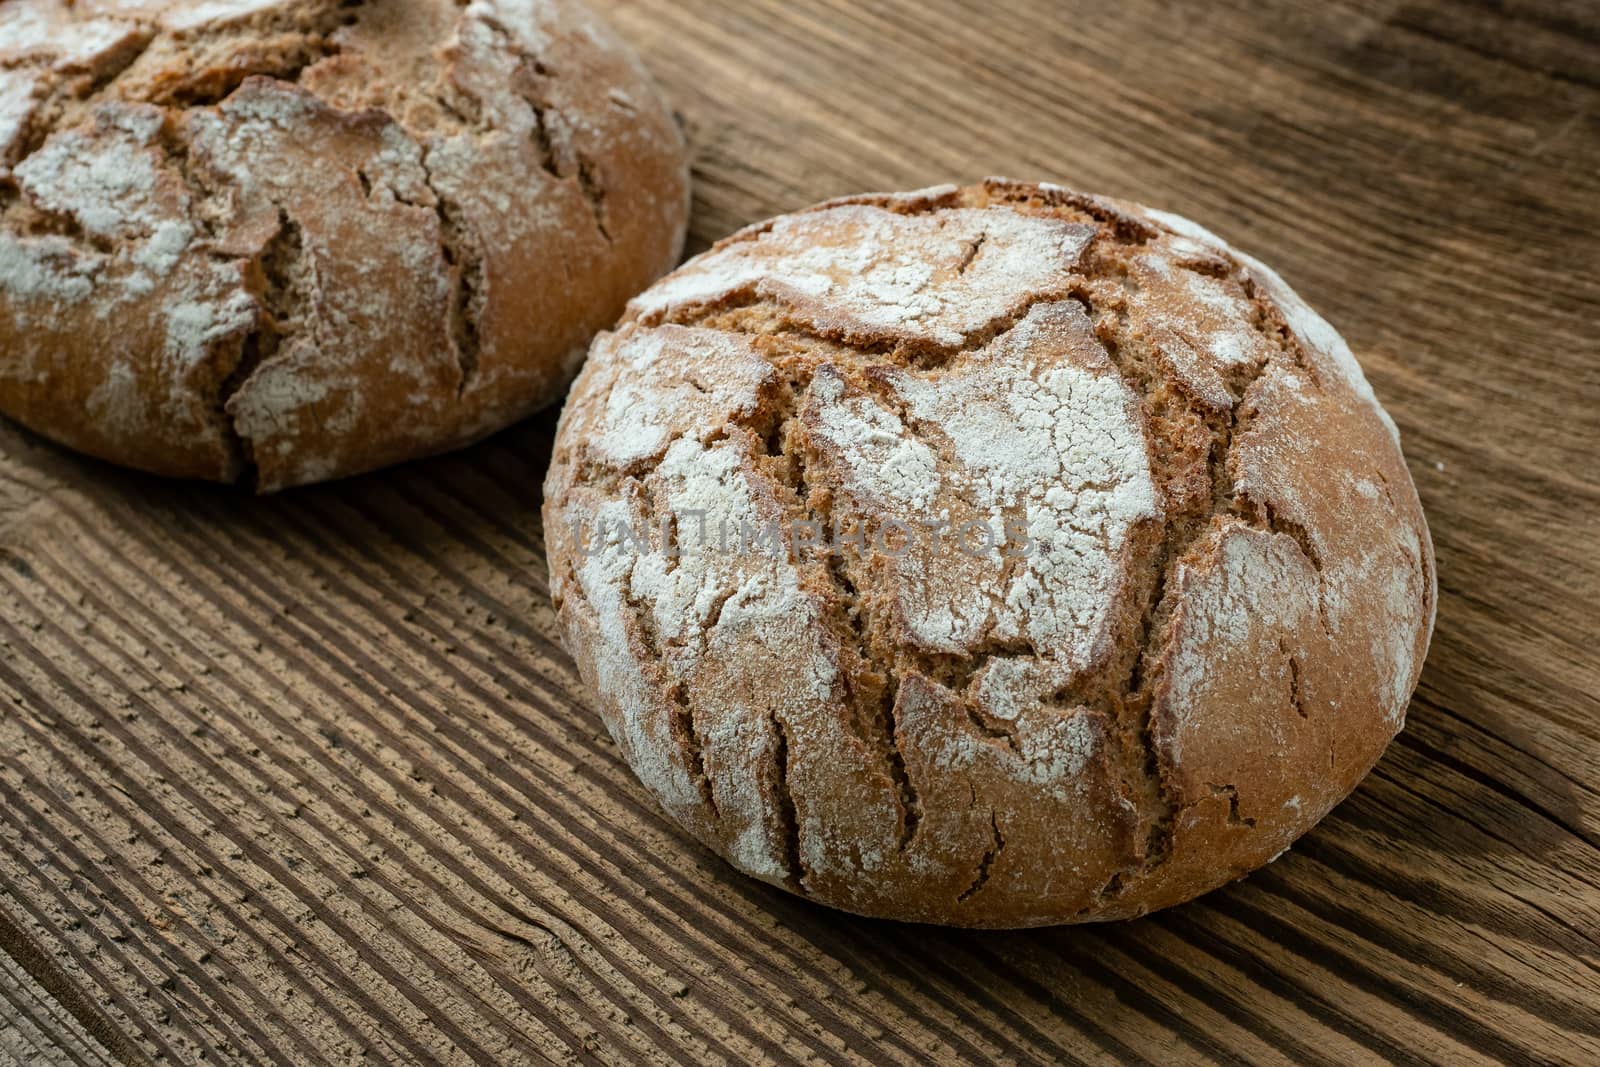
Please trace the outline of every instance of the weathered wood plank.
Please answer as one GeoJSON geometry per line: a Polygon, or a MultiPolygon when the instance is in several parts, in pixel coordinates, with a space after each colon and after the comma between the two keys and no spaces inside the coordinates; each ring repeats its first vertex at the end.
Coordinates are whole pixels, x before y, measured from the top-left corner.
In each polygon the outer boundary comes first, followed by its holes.
{"type": "Polygon", "coordinates": [[[116,1062],[109,1050],[20,963],[0,952],[0,1063],[37,1065],[41,1067],[108,1067],[116,1062]]]}
{"type": "Polygon", "coordinates": [[[1283,859],[1237,886],[1139,923],[1008,935],[903,928],[829,913],[734,876],[665,821],[617,759],[553,634],[537,509],[554,417],[545,415],[470,452],[327,488],[262,500],[121,474],[0,427],[0,1055],[43,1062],[723,1062],[1595,1062],[1600,1056],[1600,670],[1594,619],[1600,596],[1600,343],[1600,17],[1582,0],[1480,4],[1356,0],[1217,5],[1042,3],[610,0],[602,5],[669,87],[698,147],[695,242],[830,195],[1002,173],[1059,180],[1189,213],[1274,264],[1348,336],[1401,427],[1438,547],[1441,600],[1437,637],[1406,732],[1358,794],[1283,859]]]}

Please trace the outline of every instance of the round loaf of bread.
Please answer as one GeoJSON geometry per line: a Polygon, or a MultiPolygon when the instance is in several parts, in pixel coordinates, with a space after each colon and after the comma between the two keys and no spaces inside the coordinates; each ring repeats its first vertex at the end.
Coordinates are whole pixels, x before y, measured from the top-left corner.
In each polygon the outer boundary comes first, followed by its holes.
{"type": "Polygon", "coordinates": [[[1430,638],[1436,590],[1429,536],[1394,430],[1341,337],[1270,270],[1183,218],[1053,187],[992,180],[980,186],[836,201],[739,232],[636,298],[618,330],[598,338],[561,419],[544,507],[554,597],[564,638],[624,757],[673,818],[742,871],[823,903],[867,915],[968,926],[1014,927],[1134,916],[1194,897],[1275,858],[1354,788],[1399,729],[1430,638]]]}
{"type": "Polygon", "coordinates": [[[680,256],[689,201],[683,136],[636,57],[577,0],[7,0],[0,8],[0,410],[42,434],[101,458],[167,475],[254,483],[263,491],[355,473],[470,443],[560,397],[594,335],[680,256]]]}

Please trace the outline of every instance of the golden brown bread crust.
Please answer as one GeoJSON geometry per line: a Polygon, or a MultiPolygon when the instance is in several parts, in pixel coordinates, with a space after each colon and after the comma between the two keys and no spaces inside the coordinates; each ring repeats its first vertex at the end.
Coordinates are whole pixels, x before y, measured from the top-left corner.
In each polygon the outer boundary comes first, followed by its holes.
{"type": "Polygon", "coordinates": [[[113,461],[168,475],[230,480],[250,476],[262,491],[350,474],[469,443],[560,397],[594,332],[613,322],[628,298],[677,261],[686,227],[688,186],[683,138],[636,58],[578,1],[446,0],[147,0],[65,4],[58,0],[7,0],[0,20],[0,411],[61,442],[113,461]]]}
{"type": "Polygon", "coordinates": [[[1008,927],[1133,916],[1191,898],[1271,860],[1359,783],[1400,726],[1430,638],[1435,593],[1431,544],[1395,432],[1340,337],[1271,272],[1186,220],[1053,187],[992,180],[980,186],[836,201],[738,233],[639,296],[616,332],[599,337],[564,411],[545,492],[553,591],[565,640],[625,757],[674,818],[744,871],[822,902],[864,914],[962,925],[1008,927]],[[1034,552],[1024,558],[942,552],[921,534],[910,548],[765,553],[720,530],[813,517],[826,525],[926,520],[1022,522],[1034,552]]]}

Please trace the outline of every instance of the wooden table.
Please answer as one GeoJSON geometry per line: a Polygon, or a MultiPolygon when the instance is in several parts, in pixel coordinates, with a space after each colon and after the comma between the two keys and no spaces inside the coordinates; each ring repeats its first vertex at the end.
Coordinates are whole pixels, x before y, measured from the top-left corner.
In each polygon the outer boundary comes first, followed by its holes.
{"type": "Polygon", "coordinates": [[[1188,213],[1269,261],[1347,334],[1400,426],[1438,546],[1438,634],[1405,732],[1360,791],[1279,862],[1225,891],[1135,924],[998,934],[905,927],[833,914],[736,876],[666,821],[615,755],[553,633],[536,509],[554,419],[546,415],[464,454],[277,499],[158,482],[78,459],[8,428],[0,444],[0,1062],[135,1062],[796,1062],[1600,1062],[1600,238],[1600,12],[1590,0],[1128,3],[616,0],[602,5],[643,52],[685,115],[698,152],[695,242],[834,194],[1000,174],[1050,178],[1188,213]]]}

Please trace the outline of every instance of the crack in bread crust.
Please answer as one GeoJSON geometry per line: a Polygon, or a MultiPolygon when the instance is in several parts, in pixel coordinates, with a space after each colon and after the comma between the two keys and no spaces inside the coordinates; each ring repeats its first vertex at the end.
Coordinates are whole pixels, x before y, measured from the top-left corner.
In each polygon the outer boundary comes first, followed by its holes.
{"type": "MultiPolygon", "coordinates": [[[[934,221],[972,208],[1000,209],[1094,228],[1075,266],[951,340],[912,339],[830,318],[756,280],[729,282],[677,302],[644,294],[620,329],[633,338],[670,325],[745,338],[787,385],[787,400],[776,416],[770,407],[734,421],[765,440],[769,474],[788,488],[794,516],[834,517],[833,487],[805,451],[803,417],[819,367],[844,367],[916,444],[931,440],[886,384],[903,374],[934,382],[961,374],[977,354],[1032,326],[1035,313],[1066,301],[1082,309],[1117,378],[1138,404],[1162,514],[1129,533],[1129,591],[1115,640],[1098,658],[1055,687],[1039,705],[1064,719],[1094,709],[1111,725],[1110,744],[1124,800],[1138,813],[1127,856],[1073,911],[1049,916],[1051,922],[1138,912],[1140,893],[1169,858],[1178,821],[1199,801],[1176,786],[1151,713],[1167,678],[1182,574],[1203,562],[1221,524],[1288,538],[1320,577],[1324,566],[1312,534],[1234,480],[1237,442],[1254,428],[1260,386],[1271,374],[1296,373],[1308,395],[1322,396],[1325,369],[1247,264],[1224,245],[1203,244],[1137,208],[1055,188],[994,181],[974,188],[836,201],[736,233],[682,272],[691,274],[727,249],[755,249],[795,218],[813,218],[854,205],[934,221]],[[1151,269],[1143,257],[1167,256],[1162,286],[1194,292],[1199,308],[1222,306],[1246,338],[1195,335],[1189,322],[1159,334],[1135,273],[1151,269]],[[1194,349],[1210,344],[1213,362],[1196,361],[1194,349]]],[[[932,680],[954,694],[977,737],[1018,757],[1028,740],[1016,723],[989,713],[976,696],[997,663],[1019,659],[1050,663],[1058,650],[990,636],[952,654],[895,641],[879,595],[865,595],[874,578],[862,560],[840,550],[821,571],[834,607],[827,617],[847,654],[859,659],[851,678],[882,671],[883,682],[852,687],[853,722],[876,727],[862,730],[894,785],[900,816],[899,850],[909,848],[929,823],[894,717],[908,679],[932,680]]],[[[594,404],[579,383],[559,437],[547,497],[547,515],[558,514],[567,486],[614,486],[648,477],[653,461],[632,461],[625,474],[573,436],[574,411],[594,404]]],[[[989,810],[994,842],[976,861],[976,879],[931,909],[939,921],[984,922],[981,910],[962,911],[987,883],[1001,845],[999,814],[989,810]]],[[[1289,675],[1285,712],[1312,721],[1302,658],[1284,645],[1282,664],[1289,675]]],[[[964,276],[998,243],[986,233],[965,240],[954,254],[954,274],[964,276]]],[[[1206,795],[1225,799],[1227,826],[1254,831],[1259,819],[1242,811],[1240,790],[1231,783],[1206,795]]],[[[785,753],[792,756],[793,723],[784,737],[785,753]]],[[[1326,631],[1326,596],[1316,603],[1326,631]]],[[[565,565],[553,552],[552,565],[559,575],[565,565]]],[[[577,586],[557,581],[570,598],[577,586]]]]}
{"type": "MultiPolygon", "coordinates": [[[[867,695],[858,713],[863,740],[879,750],[894,786],[900,809],[899,849],[904,852],[915,839],[920,825],[922,801],[907,770],[905,755],[901,748],[894,711],[899,685],[899,669],[893,667],[880,681],[868,675],[867,695]]],[[[836,625],[845,643],[865,664],[871,661],[870,640],[873,624],[870,609],[862,602],[843,553],[831,555],[824,570],[832,581],[839,604],[836,625]]],[[[833,525],[832,507],[815,506],[812,512],[826,527],[833,525]]],[[[799,464],[799,483],[804,484],[804,461],[799,464]]]]}
{"type": "MultiPolygon", "coordinates": [[[[1139,743],[1127,758],[1143,768],[1146,783],[1152,790],[1146,817],[1149,827],[1140,862],[1116,874],[1096,896],[1094,908],[1137,888],[1140,878],[1162,862],[1167,854],[1178,807],[1171,795],[1152,731],[1150,716],[1150,689],[1159,675],[1159,663],[1167,642],[1164,624],[1170,609],[1166,601],[1173,571],[1188,556],[1214,518],[1234,508],[1234,494],[1227,470],[1240,410],[1250,388],[1266,369],[1266,361],[1241,376],[1234,388],[1238,399],[1224,418],[1208,419],[1213,439],[1208,455],[1207,471],[1213,490],[1209,508],[1188,517],[1168,515],[1162,546],[1154,563],[1151,593],[1143,613],[1142,634],[1132,666],[1117,691],[1110,694],[1110,705],[1118,711],[1139,743]]],[[[1149,377],[1119,362],[1119,372],[1148,402],[1155,382],[1149,377]]],[[[1113,352],[1121,351],[1121,338],[1104,337],[1113,352]]]]}
{"type": "Polygon", "coordinates": [[[431,152],[425,152],[423,158],[425,180],[434,197],[439,228],[441,251],[452,273],[452,295],[450,305],[450,334],[460,374],[457,396],[465,394],[476,376],[482,344],[480,325],[486,300],[486,285],[484,255],[478,236],[464,217],[461,207],[441,189],[429,164],[431,152]]]}
{"type": "Polygon", "coordinates": [[[965,903],[979,893],[988,881],[994,865],[1005,845],[1004,837],[995,814],[991,810],[990,821],[992,836],[992,843],[980,859],[972,883],[957,896],[957,903],[965,903]]]}
{"type": "Polygon", "coordinates": [[[218,402],[219,411],[240,459],[241,478],[252,478],[256,469],[250,439],[239,433],[226,405],[262,363],[275,356],[284,338],[302,325],[309,295],[297,279],[304,271],[303,237],[300,225],[280,207],[278,230],[251,266],[258,275],[259,297],[263,312],[243,342],[239,358],[220,388],[218,402]]]}
{"type": "Polygon", "coordinates": [[[799,817],[789,784],[790,768],[788,729],[781,716],[774,710],[769,710],[768,718],[776,739],[772,754],[773,774],[773,790],[777,799],[778,818],[783,846],[783,864],[786,871],[786,885],[794,892],[803,896],[807,894],[805,881],[806,871],[800,837],[799,817]]]}
{"type": "MultiPolygon", "coordinates": [[[[605,200],[606,192],[599,166],[568,133],[572,125],[551,98],[550,88],[560,76],[542,57],[532,52],[500,20],[484,16],[482,22],[491,32],[498,46],[516,59],[512,89],[532,112],[532,136],[538,148],[541,169],[552,179],[562,182],[576,182],[588,205],[596,230],[609,245],[613,239],[607,224],[605,200]]],[[[485,101],[473,100],[478,115],[470,124],[482,128],[485,101]]],[[[452,103],[450,107],[453,114],[461,116],[458,106],[452,103]]]]}

